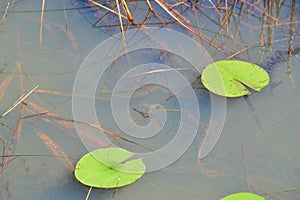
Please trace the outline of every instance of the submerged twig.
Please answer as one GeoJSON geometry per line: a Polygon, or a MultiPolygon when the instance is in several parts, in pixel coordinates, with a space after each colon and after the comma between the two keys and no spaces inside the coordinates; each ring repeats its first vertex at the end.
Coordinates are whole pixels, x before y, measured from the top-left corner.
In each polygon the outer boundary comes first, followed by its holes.
{"type": "Polygon", "coordinates": [[[122,19],[121,14],[119,3],[119,0],[116,0],[116,2],[118,13],[119,20],[120,24],[120,28],[122,36],[122,40],[125,41],[125,34],[124,36],[125,33],[124,32],[122,19]]]}
{"type": "MultiPolygon", "coordinates": [[[[265,9],[262,10],[257,7],[252,3],[250,1],[242,0],[242,2],[253,8],[259,12],[261,12],[259,13],[263,16],[265,16],[272,19],[277,23],[278,19],[275,17],[274,17],[268,13],[267,13],[265,9]]],[[[269,1],[264,1],[267,2],[269,1]]],[[[266,7],[265,5],[264,8],[266,7]]],[[[265,4],[266,6],[266,3],[265,4]]]]}
{"type": "MultiPolygon", "coordinates": [[[[109,135],[114,138],[114,141],[118,142],[119,139],[121,139],[132,144],[142,147],[149,150],[149,148],[143,145],[139,144],[138,143],[125,138],[117,135],[118,134],[105,128],[100,126],[100,125],[82,121],[77,121],[77,120],[65,118],[51,113],[52,112],[43,109],[36,104],[35,104],[32,102],[26,102],[29,108],[30,107],[31,108],[30,111],[34,110],[35,111],[40,113],[44,113],[41,115],[33,115],[32,117],[36,116],[40,116],[43,119],[53,119],[65,126],[71,128],[66,124],[63,122],[71,122],[73,129],[74,123],[82,124],[85,125],[89,127],[95,128],[104,132],[104,133],[109,135]]],[[[28,116],[26,116],[22,118],[28,118],[28,116]]]]}
{"type": "Polygon", "coordinates": [[[73,172],[74,168],[73,162],[69,160],[67,155],[65,153],[60,147],[60,146],[53,141],[50,137],[36,130],[35,131],[36,135],[45,143],[46,147],[50,149],[50,150],[56,157],[61,158],[59,157],[64,158],[64,162],[63,162],[66,167],[72,172],[73,172]]]}
{"type": "MultiPolygon", "coordinates": [[[[155,2],[165,10],[171,17],[183,27],[189,31],[196,35],[201,39],[208,43],[218,50],[223,53],[225,53],[224,49],[220,47],[212,40],[207,36],[203,34],[198,31],[198,33],[194,30],[189,27],[180,20],[175,14],[166,2],[162,0],[155,0],[155,2]]],[[[229,50],[228,50],[229,52],[231,51],[229,50]]]]}
{"type": "Polygon", "coordinates": [[[0,99],[2,99],[2,97],[3,97],[8,85],[9,85],[13,78],[13,74],[16,72],[16,68],[9,77],[8,75],[1,83],[0,86],[0,99]]]}
{"type": "MultiPolygon", "coordinates": [[[[290,81],[292,85],[294,88],[296,87],[294,78],[290,63],[290,59],[292,55],[292,51],[294,48],[293,43],[294,37],[295,39],[293,28],[294,30],[294,24],[291,23],[289,29],[289,42],[288,59],[287,74],[289,75],[290,81]]],[[[295,0],[290,2],[292,2],[291,9],[290,21],[292,22],[294,21],[294,17],[297,9],[295,0]]]]}
{"type": "Polygon", "coordinates": [[[132,108],[132,110],[136,112],[142,116],[144,118],[150,118],[151,117],[150,113],[147,113],[139,110],[135,108],[132,108]]]}
{"type": "Polygon", "coordinates": [[[249,107],[252,114],[256,122],[259,129],[263,134],[264,132],[264,131],[262,127],[261,122],[260,122],[256,113],[256,111],[253,104],[252,103],[248,95],[246,95],[245,94],[244,99],[249,107]]]}
{"type": "Polygon", "coordinates": [[[5,159],[4,154],[5,156],[6,143],[7,142],[0,137],[0,141],[1,141],[3,145],[2,150],[2,160],[1,167],[3,168],[4,167],[5,159]]]}
{"type": "MultiPolygon", "coordinates": [[[[8,152],[7,154],[10,155],[15,154],[18,146],[18,142],[17,140],[17,145],[16,143],[15,147],[13,152],[13,148],[16,138],[19,140],[19,137],[18,137],[20,133],[22,125],[22,119],[20,119],[20,117],[22,113],[22,109],[23,107],[21,105],[16,127],[14,131],[13,130],[13,135],[9,145],[8,152]]],[[[8,158],[3,160],[1,172],[0,170],[0,178],[2,174],[2,173],[8,165],[11,162],[15,159],[17,158],[15,157],[8,157],[8,158]]],[[[3,157],[4,159],[4,156],[3,157]]]]}
{"type": "Polygon", "coordinates": [[[63,48],[65,41],[68,36],[68,31],[69,33],[67,25],[67,17],[66,8],[64,0],[62,0],[62,4],[64,9],[63,8],[64,18],[65,25],[64,27],[65,31],[64,29],[64,34],[63,39],[61,43],[61,49],[63,48]]]}
{"type": "Polygon", "coordinates": [[[0,155],[0,158],[5,157],[3,158],[12,157],[49,157],[58,158],[65,159],[78,160],[78,158],[72,157],[66,156],[68,157],[61,156],[50,154],[13,154],[7,155],[9,154],[2,154],[4,155],[0,155]]]}
{"type": "MultiPolygon", "coordinates": [[[[9,146],[8,154],[10,154],[14,151],[12,151],[14,143],[14,142],[16,139],[16,137],[18,141],[19,137],[20,139],[19,135],[21,131],[22,123],[22,119],[20,117],[22,114],[22,109],[23,109],[22,105],[21,105],[18,118],[16,127],[13,133],[12,139],[9,146]]],[[[16,145],[15,148],[14,152],[16,152],[17,146],[19,145],[16,145]]],[[[17,140],[17,144],[19,143],[17,140]]]]}
{"type": "Polygon", "coordinates": [[[271,195],[280,193],[293,192],[299,192],[300,190],[300,188],[293,188],[289,189],[285,189],[276,191],[272,191],[261,194],[263,195],[271,195]]]}
{"type": "Polygon", "coordinates": [[[242,160],[243,167],[244,169],[245,177],[247,184],[247,191],[250,191],[250,186],[253,184],[251,178],[250,178],[247,164],[247,160],[245,158],[245,151],[244,146],[245,145],[241,144],[241,148],[242,160]]]}

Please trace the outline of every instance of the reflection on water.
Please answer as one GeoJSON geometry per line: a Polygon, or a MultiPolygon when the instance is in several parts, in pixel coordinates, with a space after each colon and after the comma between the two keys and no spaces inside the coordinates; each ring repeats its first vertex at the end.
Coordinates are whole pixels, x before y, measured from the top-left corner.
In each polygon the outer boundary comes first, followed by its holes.
{"type": "MultiPolygon", "coordinates": [[[[267,69],[271,77],[271,83],[260,93],[254,92],[249,98],[255,110],[250,108],[244,98],[229,99],[226,121],[220,140],[209,156],[199,162],[197,158],[198,151],[210,119],[210,103],[209,94],[197,81],[193,83],[201,110],[201,120],[198,134],[192,145],[182,157],[172,165],[155,173],[147,174],[135,184],[116,190],[93,189],[89,199],[218,199],[228,194],[241,191],[249,191],[263,195],[270,199],[298,199],[300,186],[299,133],[300,106],[299,102],[300,72],[299,68],[300,62],[297,52],[300,46],[299,33],[299,3],[295,1],[222,1],[213,5],[208,1],[180,2],[168,1],[168,5],[182,23],[206,36],[195,35],[177,23],[161,6],[151,1],[155,14],[149,11],[146,1],[128,1],[128,6],[136,25],[167,27],[180,31],[202,43],[214,60],[229,58],[236,58],[256,63],[267,69]],[[204,41],[208,38],[215,48],[204,41]]],[[[41,3],[33,0],[23,0],[13,1],[5,0],[0,3],[0,17],[2,17],[9,1],[11,3],[0,31],[0,108],[1,115],[24,91],[39,85],[38,89],[4,118],[0,118],[0,154],[8,156],[0,158],[0,199],[85,199],[88,189],[77,182],[73,177],[72,166],[86,151],[78,136],[72,119],[71,98],[75,75],[84,58],[99,42],[120,31],[118,16],[83,1],[46,1],[42,29],[40,28],[41,14],[41,3]]],[[[162,147],[172,139],[178,126],[180,106],[167,88],[148,88],[148,92],[130,100],[131,116],[142,125],[147,125],[149,119],[143,115],[149,113],[149,104],[164,102],[164,108],[168,110],[168,118],[160,134],[148,140],[137,139],[125,135],[116,125],[111,114],[109,98],[110,92],[121,76],[132,67],[144,63],[154,62],[168,65],[179,71],[190,81],[196,80],[199,75],[184,59],[163,51],[146,50],[132,53],[118,59],[100,80],[96,93],[96,104],[97,116],[103,127],[93,127],[98,130],[105,128],[129,140],[110,138],[117,144],[134,151],[148,151],[162,147]]],[[[114,1],[97,1],[117,11],[114,1]]],[[[126,20],[123,20],[124,29],[131,28],[126,20]]],[[[81,122],[88,127],[94,126],[88,122],[81,122]]],[[[95,141],[95,145],[101,145],[102,141],[95,141]]],[[[86,137],[92,137],[88,132],[84,132],[86,137]]]]}

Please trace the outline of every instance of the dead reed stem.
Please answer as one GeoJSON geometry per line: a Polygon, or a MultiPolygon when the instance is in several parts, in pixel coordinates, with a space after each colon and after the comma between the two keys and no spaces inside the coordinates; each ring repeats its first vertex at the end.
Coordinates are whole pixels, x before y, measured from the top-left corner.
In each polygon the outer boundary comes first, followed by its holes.
{"type": "MultiPolygon", "coordinates": [[[[93,0],[86,0],[86,1],[98,6],[108,11],[117,15],[119,15],[119,13],[101,4],[96,2],[93,0]]],[[[123,15],[121,15],[122,18],[127,19],[127,17],[123,15]]]]}
{"type": "Polygon", "coordinates": [[[41,12],[40,21],[39,37],[39,41],[40,47],[42,46],[43,34],[43,24],[44,14],[45,4],[45,0],[42,0],[41,12]]]}
{"type": "Polygon", "coordinates": [[[5,22],[8,14],[8,10],[10,6],[10,3],[8,2],[3,15],[0,21],[0,29],[1,31],[2,26],[5,22]]]}

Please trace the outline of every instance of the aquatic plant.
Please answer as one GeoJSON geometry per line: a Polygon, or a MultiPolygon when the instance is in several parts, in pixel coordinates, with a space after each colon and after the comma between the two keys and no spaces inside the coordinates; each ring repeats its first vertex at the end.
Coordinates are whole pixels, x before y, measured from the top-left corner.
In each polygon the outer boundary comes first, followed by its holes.
{"type": "Polygon", "coordinates": [[[201,78],[203,85],[210,91],[214,93],[222,96],[231,97],[238,97],[250,94],[250,91],[243,85],[245,85],[254,90],[259,91],[267,85],[270,81],[268,73],[262,68],[257,65],[247,62],[236,60],[221,60],[213,63],[209,65],[203,70],[201,78]]]}
{"type": "Polygon", "coordinates": [[[98,149],[88,153],[81,158],[77,163],[74,173],[77,180],[83,184],[88,186],[100,188],[116,188],[120,187],[125,186],[134,182],[141,177],[142,177],[145,172],[145,166],[141,159],[129,160],[134,154],[124,149],[120,148],[106,148],[104,149],[98,149]]]}
{"type": "Polygon", "coordinates": [[[221,199],[222,200],[265,200],[265,198],[261,196],[251,193],[245,192],[239,192],[241,193],[237,193],[229,195],[221,199]]]}

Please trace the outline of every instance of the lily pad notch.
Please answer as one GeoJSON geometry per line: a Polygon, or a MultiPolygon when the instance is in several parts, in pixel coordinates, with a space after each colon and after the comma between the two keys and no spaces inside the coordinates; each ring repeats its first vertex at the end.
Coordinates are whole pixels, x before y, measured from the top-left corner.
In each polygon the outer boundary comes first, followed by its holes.
{"type": "Polygon", "coordinates": [[[90,187],[103,188],[109,189],[110,188],[117,188],[125,186],[130,184],[134,182],[140,178],[144,175],[146,169],[144,164],[141,159],[129,160],[134,154],[133,153],[121,148],[106,148],[104,149],[98,149],[84,155],[77,163],[75,169],[74,174],[77,180],[81,183],[90,187]]]}
{"type": "Polygon", "coordinates": [[[238,97],[250,94],[250,91],[244,86],[246,86],[256,91],[259,91],[267,85],[268,85],[270,80],[269,75],[264,69],[255,64],[243,61],[237,60],[221,60],[208,65],[202,72],[201,80],[204,86],[210,91],[218,95],[228,97],[238,97]]]}

